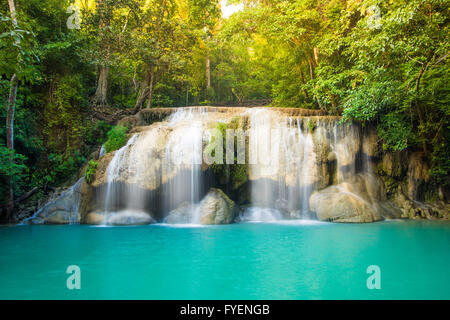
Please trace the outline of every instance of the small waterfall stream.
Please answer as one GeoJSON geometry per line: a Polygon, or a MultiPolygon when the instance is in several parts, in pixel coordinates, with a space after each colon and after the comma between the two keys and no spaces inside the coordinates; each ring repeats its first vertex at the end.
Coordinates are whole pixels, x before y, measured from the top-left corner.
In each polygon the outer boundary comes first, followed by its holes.
{"type": "Polygon", "coordinates": [[[167,173],[177,173],[163,187],[163,191],[167,196],[165,207],[169,210],[174,208],[184,201],[189,201],[192,206],[200,201],[200,192],[202,188],[202,164],[203,124],[202,119],[204,115],[202,110],[198,115],[197,119],[193,111],[187,112],[183,110],[174,114],[169,121],[169,125],[174,129],[170,135],[165,150],[165,161],[162,162],[167,173]]]}
{"type": "Polygon", "coordinates": [[[31,223],[36,224],[48,222],[56,223],[79,224],[80,221],[81,188],[85,178],[80,178],[75,184],[55,197],[44,206],[37,211],[30,217],[23,220],[20,224],[27,224],[31,223]],[[64,215],[59,216],[58,213],[64,213],[64,215]]]}
{"type": "Polygon", "coordinates": [[[253,113],[250,118],[250,140],[254,142],[250,144],[250,152],[258,155],[258,161],[250,166],[250,174],[252,178],[251,189],[251,197],[252,203],[263,208],[273,208],[274,204],[277,209],[281,209],[287,213],[297,211],[296,216],[306,216],[309,212],[309,206],[308,201],[313,189],[314,180],[317,176],[316,156],[311,132],[309,132],[308,119],[273,117],[273,111],[266,109],[256,109],[249,112],[253,113]],[[267,163],[267,159],[272,160],[267,163]]]}

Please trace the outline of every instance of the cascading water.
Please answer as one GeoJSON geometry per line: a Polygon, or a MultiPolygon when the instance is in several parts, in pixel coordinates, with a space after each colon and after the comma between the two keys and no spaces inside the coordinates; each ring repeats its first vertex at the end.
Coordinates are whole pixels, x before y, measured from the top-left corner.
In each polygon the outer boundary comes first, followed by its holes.
{"type": "Polygon", "coordinates": [[[207,176],[207,166],[203,161],[204,146],[210,141],[209,128],[220,122],[226,124],[237,118],[246,118],[248,125],[247,171],[250,194],[249,201],[250,209],[244,211],[240,216],[241,221],[292,219],[309,219],[314,218],[310,208],[310,198],[313,193],[333,184],[339,187],[343,192],[358,193],[353,183],[357,176],[365,186],[365,190],[370,189],[369,175],[370,159],[361,153],[363,141],[359,127],[355,125],[341,125],[335,118],[305,117],[291,117],[269,108],[239,109],[229,113],[211,108],[180,108],[165,121],[156,123],[135,133],[124,147],[116,151],[106,170],[106,187],[103,210],[106,214],[125,211],[142,212],[154,217],[156,212],[161,211],[160,220],[176,209],[184,223],[199,223],[199,204],[211,185],[207,176]]]}
{"type": "MultiPolygon", "coordinates": [[[[106,191],[104,197],[104,214],[117,213],[145,213],[152,214],[154,203],[159,203],[159,207],[165,212],[169,212],[185,202],[189,202],[192,207],[200,201],[203,190],[204,173],[202,169],[202,153],[204,122],[208,117],[207,110],[202,108],[179,108],[168,120],[141,132],[135,133],[125,146],[116,151],[106,170],[106,191]]],[[[198,220],[195,216],[195,210],[192,210],[192,223],[198,220]]]]}
{"type": "Polygon", "coordinates": [[[200,201],[200,192],[202,188],[202,156],[203,134],[203,127],[202,118],[205,117],[203,109],[198,113],[191,109],[187,112],[181,108],[181,111],[174,114],[169,121],[169,125],[174,129],[170,135],[165,150],[166,154],[165,161],[163,163],[166,174],[170,175],[174,172],[178,173],[163,186],[163,191],[167,196],[167,200],[165,206],[166,209],[174,209],[184,201],[189,201],[192,206],[200,201]]]}
{"type": "Polygon", "coordinates": [[[248,111],[251,113],[250,120],[250,140],[249,153],[258,155],[256,163],[250,165],[251,193],[251,200],[254,205],[264,208],[277,208],[284,212],[284,217],[294,215],[295,217],[308,216],[309,212],[309,206],[308,201],[313,189],[314,180],[317,176],[316,157],[311,133],[308,126],[300,118],[282,117],[269,109],[255,109],[248,111]]]}
{"type": "Polygon", "coordinates": [[[133,137],[128,140],[127,144],[116,152],[113,158],[108,166],[106,175],[107,177],[107,186],[104,211],[109,212],[116,210],[117,206],[118,193],[120,192],[120,183],[118,180],[122,171],[128,168],[128,163],[127,159],[129,155],[127,151],[137,138],[137,135],[133,135],[133,137]]]}

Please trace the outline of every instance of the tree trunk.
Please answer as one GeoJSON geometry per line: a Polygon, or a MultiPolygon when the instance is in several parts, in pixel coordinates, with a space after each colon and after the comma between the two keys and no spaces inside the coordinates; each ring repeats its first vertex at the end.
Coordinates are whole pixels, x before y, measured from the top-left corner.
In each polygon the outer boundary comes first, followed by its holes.
{"type": "Polygon", "coordinates": [[[152,66],[150,68],[150,75],[149,90],[147,104],[147,108],[149,108],[151,107],[153,94],[154,88],[154,82],[155,68],[156,67],[152,66]]]}
{"type": "MultiPolygon", "coordinates": [[[[303,72],[301,68],[301,66],[299,66],[300,76],[300,78],[302,86],[305,84],[305,80],[303,72]]],[[[309,95],[306,89],[303,89],[303,91],[305,95],[306,98],[309,99],[309,95]]]]}
{"type": "Polygon", "coordinates": [[[95,95],[95,99],[96,103],[101,104],[107,104],[108,85],[109,79],[109,67],[107,66],[100,66],[100,72],[98,80],[97,89],[95,95]]]}
{"type": "Polygon", "coordinates": [[[8,4],[9,4],[11,18],[14,25],[17,26],[17,22],[16,13],[15,7],[14,0],[8,0],[8,4]]]}
{"type": "MultiPolygon", "coordinates": [[[[314,60],[312,58],[308,58],[308,62],[310,71],[310,76],[311,80],[313,80],[315,79],[314,72],[314,60]]],[[[318,107],[322,110],[324,109],[324,108],[320,102],[319,98],[316,98],[316,102],[318,107]]]]}
{"type": "Polygon", "coordinates": [[[209,53],[206,59],[206,87],[209,89],[211,86],[211,75],[210,64],[210,60],[209,53]]]}
{"type": "MultiPolygon", "coordinates": [[[[421,126],[424,126],[425,121],[425,117],[424,110],[421,108],[419,100],[420,86],[420,82],[423,75],[429,64],[429,59],[422,67],[417,77],[416,82],[416,95],[417,95],[414,102],[417,112],[419,118],[419,122],[421,126]]],[[[423,150],[426,157],[427,156],[428,158],[428,149],[426,141],[426,137],[422,143],[423,150]]]]}
{"type": "MultiPolygon", "coordinates": [[[[7,140],[7,148],[13,151],[14,149],[14,118],[16,98],[17,91],[18,85],[18,79],[15,73],[11,78],[10,85],[10,90],[8,99],[7,110],[6,132],[7,140]]],[[[14,207],[14,189],[12,177],[8,176],[7,180],[9,187],[7,198],[7,208],[5,220],[8,221],[12,214],[14,207]]],[[[12,164],[14,160],[12,154],[11,155],[10,161],[12,164]]]]}
{"type": "Polygon", "coordinates": [[[310,76],[311,80],[314,80],[314,70],[313,61],[310,59],[308,59],[308,61],[310,72],[310,76]]]}
{"type": "Polygon", "coordinates": [[[155,66],[149,65],[148,64],[146,71],[145,77],[143,81],[142,82],[141,86],[135,106],[135,111],[137,111],[141,110],[143,105],[144,105],[145,100],[148,98],[146,107],[149,108],[151,107],[152,100],[154,88],[155,68],[155,66]]]}
{"type": "MultiPolygon", "coordinates": [[[[98,78],[97,87],[94,99],[97,104],[107,105],[108,86],[109,80],[109,67],[106,65],[100,65],[100,73],[98,78]]],[[[103,38],[105,30],[108,25],[108,23],[105,18],[105,9],[106,11],[104,0],[95,0],[96,8],[99,13],[100,17],[99,26],[99,35],[102,39],[103,44],[102,44],[105,48],[108,53],[108,48],[103,38]]]]}
{"type": "MultiPolygon", "coordinates": [[[[18,84],[19,82],[16,74],[13,74],[10,81],[10,90],[7,105],[6,133],[6,140],[7,148],[14,152],[14,121],[15,107],[17,92],[18,84]]],[[[9,221],[10,218],[14,209],[14,187],[12,177],[8,175],[7,182],[9,188],[7,196],[7,207],[5,221],[9,221]]],[[[8,0],[10,11],[12,21],[15,27],[17,27],[17,20],[16,15],[15,4],[13,0],[8,0]]],[[[13,164],[14,159],[11,153],[10,163],[13,164]]]]}
{"type": "Polygon", "coordinates": [[[313,49],[314,59],[317,66],[319,63],[319,49],[316,47],[314,47],[313,49]]]}
{"type": "Polygon", "coordinates": [[[148,94],[149,87],[148,85],[150,77],[149,69],[147,68],[144,80],[141,83],[141,84],[136,102],[135,106],[135,110],[137,111],[141,109],[144,102],[148,94]]]}
{"type": "Polygon", "coordinates": [[[7,148],[14,150],[14,118],[15,108],[16,96],[18,85],[18,79],[15,73],[11,78],[10,83],[10,89],[7,108],[7,121],[6,126],[7,144],[7,148]]]}

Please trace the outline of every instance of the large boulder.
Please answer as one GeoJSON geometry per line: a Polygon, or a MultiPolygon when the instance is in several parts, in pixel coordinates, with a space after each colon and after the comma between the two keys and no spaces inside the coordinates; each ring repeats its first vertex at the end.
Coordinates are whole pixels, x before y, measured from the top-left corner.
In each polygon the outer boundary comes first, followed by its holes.
{"type": "Polygon", "coordinates": [[[319,220],[336,222],[357,223],[362,223],[379,221],[383,219],[380,214],[376,211],[371,204],[362,198],[337,186],[331,186],[319,192],[314,193],[310,198],[310,209],[315,212],[319,220]]]}
{"type": "Polygon", "coordinates": [[[200,223],[208,225],[215,224],[227,224],[232,223],[235,217],[235,204],[223,191],[219,189],[211,188],[210,190],[203,200],[201,201],[199,209],[200,223]]]}
{"type": "Polygon", "coordinates": [[[183,202],[179,207],[171,211],[164,221],[165,223],[172,224],[185,224],[194,223],[193,218],[193,213],[195,209],[189,202],[183,202]]]}

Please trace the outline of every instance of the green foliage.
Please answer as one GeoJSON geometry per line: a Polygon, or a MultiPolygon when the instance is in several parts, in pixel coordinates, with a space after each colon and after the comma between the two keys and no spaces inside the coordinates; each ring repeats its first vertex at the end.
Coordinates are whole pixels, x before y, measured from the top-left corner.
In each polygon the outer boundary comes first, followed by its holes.
{"type": "Polygon", "coordinates": [[[62,154],[52,153],[48,155],[49,168],[47,168],[44,178],[47,184],[52,185],[59,185],[65,182],[78,172],[79,169],[87,159],[77,151],[72,154],[62,154]]]}
{"type": "Polygon", "coordinates": [[[86,107],[86,102],[84,96],[84,89],[82,84],[80,75],[67,75],[60,79],[55,81],[55,89],[51,98],[45,109],[44,114],[46,121],[46,126],[43,133],[47,136],[48,147],[53,151],[60,152],[64,150],[68,150],[80,148],[82,136],[82,113],[86,107]]]}
{"type": "Polygon", "coordinates": [[[308,124],[308,128],[310,133],[312,133],[314,131],[315,127],[314,123],[311,121],[309,121],[308,124]]]}
{"type": "Polygon", "coordinates": [[[94,177],[98,166],[98,162],[93,160],[90,160],[86,169],[85,176],[86,181],[89,185],[92,181],[93,177],[94,177]]]}
{"type": "Polygon", "coordinates": [[[6,15],[0,12],[0,74],[5,75],[9,78],[15,73],[21,81],[35,81],[39,76],[38,70],[35,68],[34,63],[40,62],[36,50],[36,43],[35,34],[30,31],[30,26],[24,23],[20,25],[14,25],[13,21],[6,15]]]}
{"type": "Polygon", "coordinates": [[[128,129],[126,127],[120,126],[114,126],[107,134],[108,139],[107,140],[104,145],[105,149],[107,153],[114,151],[121,148],[123,146],[124,146],[127,140],[127,133],[128,129]]]}
{"type": "MultiPolygon", "coordinates": [[[[221,132],[223,140],[223,164],[212,164],[211,167],[217,177],[219,177],[219,183],[229,184],[234,191],[243,184],[248,181],[247,168],[247,164],[237,164],[237,159],[236,155],[237,151],[237,144],[235,140],[234,148],[234,164],[226,164],[226,129],[237,129],[236,123],[233,119],[229,124],[218,122],[215,127],[221,132]]],[[[214,135],[212,138],[211,145],[214,141],[214,135]]],[[[208,150],[209,146],[205,149],[208,150]]]]}
{"type": "Polygon", "coordinates": [[[1,193],[0,198],[1,203],[4,204],[6,199],[6,194],[9,192],[8,189],[9,184],[7,183],[8,179],[12,179],[14,188],[15,188],[14,192],[17,194],[25,181],[23,179],[25,174],[27,173],[28,169],[25,163],[27,159],[25,156],[14,152],[4,146],[0,146],[0,176],[1,184],[0,189],[1,193]]]}
{"type": "Polygon", "coordinates": [[[107,133],[111,130],[112,126],[104,121],[90,122],[92,121],[86,121],[86,123],[83,127],[83,136],[84,144],[93,146],[97,146],[103,143],[107,138],[107,133]]]}
{"type": "Polygon", "coordinates": [[[411,128],[407,118],[406,120],[403,115],[399,113],[390,113],[381,116],[379,125],[378,126],[378,133],[380,137],[383,141],[383,149],[393,151],[400,151],[406,149],[408,145],[408,142],[411,137],[411,128]]]}

